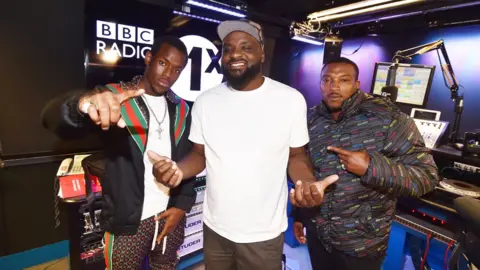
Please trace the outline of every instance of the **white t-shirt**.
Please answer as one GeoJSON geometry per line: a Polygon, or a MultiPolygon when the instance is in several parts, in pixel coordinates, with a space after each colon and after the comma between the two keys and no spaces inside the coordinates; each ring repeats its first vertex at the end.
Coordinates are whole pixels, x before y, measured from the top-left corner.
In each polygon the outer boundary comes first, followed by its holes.
{"type": "Polygon", "coordinates": [[[195,101],[192,111],[192,124],[189,138],[192,142],[204,145],[206,158],[207,186],[204,204],[204,223],[221,236],[238,243],[252,243],[273,239],[286,230],[288,225],[286,207],[288,197],[287,168],[290,147],[303,147],[309,140],[306,115],[307,109],[304,97],[295,89],[266,77],[263,85],[254,91],[238,91],[229,87],[224,83],[201,94],[195,101]]]}
{"type": "Polygon", "coordinates": [[[143,220],[151,217],[165,210],[167,207],[169,199],[169,189],[163,185],[156,182],[152,173],[153,165],[148,156],[147,151],[151,150],[162,156],[165,156],[171,159],[171,147],[169,121],[170,121],[168,111],[164,96],[152,96],[144,94],[143,96],[146,103],[148,103],[149,113],[149,125],[147,139],[147,143],[144,155],[144,163],[145,167],[144,180],[144,193],[145,191],[142,215],[141,219],[143,220]],[[165,114],[165,118],[161,126],[162,130],[160,136],[158,131],[159,123],[163,118],[165,114]]]}

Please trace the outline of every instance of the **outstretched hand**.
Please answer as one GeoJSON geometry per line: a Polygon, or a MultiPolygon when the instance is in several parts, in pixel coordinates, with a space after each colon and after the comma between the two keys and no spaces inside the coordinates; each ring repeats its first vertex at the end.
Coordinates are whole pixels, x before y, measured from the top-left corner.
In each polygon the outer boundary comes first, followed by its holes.
{"type": "Polygon", "coordinates": [[[93,122],[98,125],[104,130],[108,130],[111,125],[116,125],[119,127],[124,128],[126,125],[125,121],[121,117],[120,109],[123,103],[132,98],[142,95],[144,92],[143,88],[138,90],[127,91],[117,94],[110,91],[94,92],[90,95],[87,95],[81,98],[78,104],[78,110],[88,115],[93,122]]]}
{"type": "Polygon", "coordinates": [[[368,169],[370,162],[370,157],[367,151],[363,149],[359,151],[350,151],[336,147],[330,146],[326,149],[336,153],[344,169],[358,176],[364,176],[368,169]]]}
{"type": "Polygon", "coordinates": [[[164,237],[175,230],[175,229],[179,224],[182,219],[185,215],[185,211],[174,207],[168,209],[164,212],[160,214],[155,217],[155,220],[158,221],[162,219],[166,219],[165,224],[162,231],[158,236],[156,240],[157,244],[161,244],[160,243],[164,237]]]}
{"type": "Polygon", "coordinates": [[[311,182],[307,182],[298,180],[295,185],[295,188],[290,191],[290,200],[293,206],[307,208],[319,206],[323,203],[324,199],[324,193],[326,188],[330,185],[336,182],[340,178],[336,175],[332,175],[327,177],[320,181],[311,182]]]}
{"type": "Polygon", "coordinates": [[[152,151],[148,151],[147,154],[151,161],[153,165],[153,170],[152,172],[157,182],[171,188],[177,187],[183,179],[183,172],[178,167],[175,162],[166,157],[160,155],[152,151]]]}

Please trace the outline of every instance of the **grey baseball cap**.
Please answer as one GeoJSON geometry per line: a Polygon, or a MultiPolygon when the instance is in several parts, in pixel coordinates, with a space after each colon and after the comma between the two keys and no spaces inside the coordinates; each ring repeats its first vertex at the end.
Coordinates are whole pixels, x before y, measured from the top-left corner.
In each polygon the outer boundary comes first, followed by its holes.
{"type": "Polygon", "coordinates": [[[263,47],[264,43],[263,36],[262,27],[258,24],[249,20],[228,20],[223,22],[217,27],[217,32],[222,42],[226,36],[233,32],[238,31],[244,32],[253,36],[263,47]]]}

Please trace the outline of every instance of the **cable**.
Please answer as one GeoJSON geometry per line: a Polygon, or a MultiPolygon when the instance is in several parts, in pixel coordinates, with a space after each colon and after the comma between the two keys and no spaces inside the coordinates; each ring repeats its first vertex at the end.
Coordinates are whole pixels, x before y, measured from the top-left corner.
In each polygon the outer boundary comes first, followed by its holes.
{"type": "Polygon", "coordinates": [[[427,259],[427,257],[430,245],[430,241],[432,237],[432,233],[429,233],[427,237],[427,241],[426,248],[424,253],[423,258],[420,265],[420,270],[424,270],[424,266],[427,259]]]}
{"type": "Polygon", "coordinates": [[[364,41],[363,41],[358,48],[353,51],[352,53],[348,54],[342,53],[342,55],[350,56],[355,54],[356,53],[360,50],[364,43],[364,41]]]}
{"type": "MultiPolygon", "coordinates": [[[[453,167],[449,166],[447,167],[445,167],[441,169],[439,173],[443,176],[443,172],[446,170],[451,170],[456,172],[460,175],[458,176],[461,177],[463,176],[463,172],[458,168],[453,167]]],[[[445,177],[448,178],[450,177],[445,177]]]]}
{"type": "Polygon", "coordinates": [[[446,249],[444,256],[444,270],[448,270],[448,254],[450,250],[450,249],[453,245],[454,244],[454,240],[451,240],[447,248],[446,249]]]}

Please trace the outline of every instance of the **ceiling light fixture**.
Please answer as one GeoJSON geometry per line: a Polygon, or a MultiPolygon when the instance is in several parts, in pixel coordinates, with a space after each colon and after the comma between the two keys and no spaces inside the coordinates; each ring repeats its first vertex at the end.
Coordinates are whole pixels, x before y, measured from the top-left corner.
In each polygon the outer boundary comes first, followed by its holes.
{"type": "Polygon", "coordinates": [[[383,10],[396,7],[426,1],[424,0],[401,0],[403,1],[398,1],[391,3],[384,4],[361,9],[347,12],[338,14],[324,16],[322,17],[310,18],[308,19],[313,20],[319,22],[324,22],[333,20],[352,16],[362,14],[383,10]]]}
{"type": "Polygon", "coordinates": [[[189,0],[185,2],[187,3],[186,4],[203,8],[222,13],[233,16],[242,18],[246,17],[246,15],[242,13],[235,11],[230,10],[222,7],[210,4],[208,4],[198,1],[193,0],[189,0]]]}
{"type": "Polygon", "coordinates": [[[320,41],[313,38],[301,35],[296,35],[291,38],[294,40],[296,40],[301,42],[308,43],[313,45],[317,45],[319,46],[324,44],[320,41]]]}
{"type": "Polygon", "coordinates": [[[465,3],[448,6],[419,11],[416,11],[404,13],[400,13],[392,15],[372,18],[364,20],[354,21],[346,23],[340,23],[334,26],[336,28],[340,28],[355,25],[378,21],[383,21],[402,18],[409,17],[417,15],[426,14],[442,11],[446,11],[451,10],[473,6],[480,5],[480,1],[474,1],[476,2],[465,3]]]}
{"type": "Polygon", "coordinates": [[[202,20],[215,23],[221,23],[221,21],[206,17],[196,15],[180,11],[174,10],[173,12],[174,14],[188,17],[202,20]]]}
{"type": "Polygon", "coordinates": [[[363,1],[334,8],[322,11],[312,13],[308,15],[307,19],[315,19],[321,17],[339,13],[353,10],[367,7],[394,1],[395,0],[365,0],[367,1],[363,1]]]}

